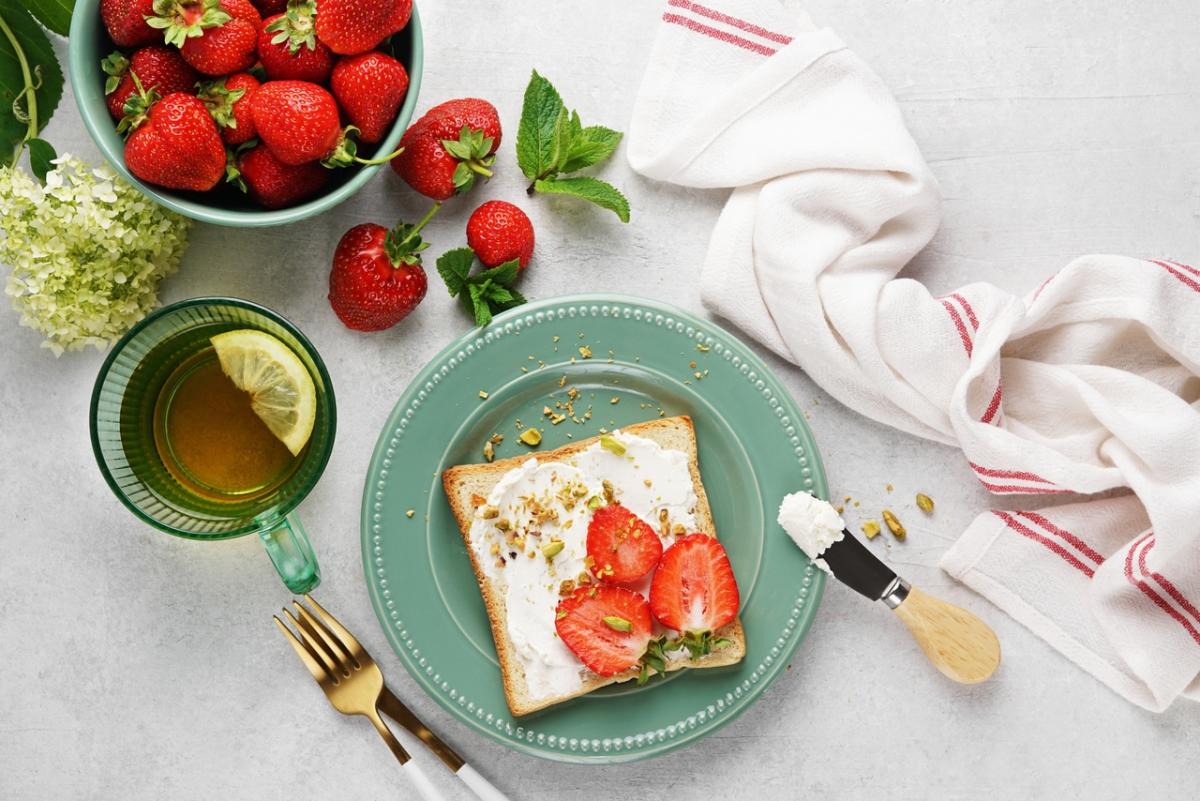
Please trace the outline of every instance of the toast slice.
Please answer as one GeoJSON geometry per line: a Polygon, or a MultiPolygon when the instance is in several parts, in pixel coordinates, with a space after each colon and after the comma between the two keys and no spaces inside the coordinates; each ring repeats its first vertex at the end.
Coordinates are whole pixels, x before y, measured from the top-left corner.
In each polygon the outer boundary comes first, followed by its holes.
{"type": "MultiPolygon", "coordinates": [[[[638,668],[610,677],[599,676],[578,664],[582,680],[578,689],[546,695],[531,692],[524,665],[510,632],[503,571],[490,570],[488,563],[492,558],[473,542],[471,531],[479,510],[505,475],[534,458],[540,466],[550,462],[568,462],[598,441],[598,436],[548,451],[534,451],[494,462],[451,467],[443,472],[443,485],[463,538],[487,611],[500,665],[507,703],[513,715],[525,715],[591,692],[604,686],[637,678],[638,668]]],[[[717,535],[698,467],[697,446],[693,424],[689,417],[679,416],[648,421],[620,429],[620,434],[634,435],[653,441],[664,449],[682,452],[686,457],[687,468],[696,500],[692,530],[717,535]]],[[[740,661],[745,656],[745,638],[740,618],[721,629],[716,635],[730,640],[730,646],[694,660],[681,656],[668,660],[668,671],[726,666],[740,661]]],[[[617,485],[618,500],[623,488],[617,485]]]]}

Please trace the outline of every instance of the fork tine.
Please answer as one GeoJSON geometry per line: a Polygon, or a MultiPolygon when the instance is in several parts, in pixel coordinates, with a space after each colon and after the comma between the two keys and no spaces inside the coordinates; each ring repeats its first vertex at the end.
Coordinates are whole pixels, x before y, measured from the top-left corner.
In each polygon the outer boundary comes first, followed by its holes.
{"type": "Polygon", "coordinates": [[[297,655],[307,668],[312,676],[318,683],[322,683],[328,679],[329,675],[325,668],[308,647],[301,643],[292,632],[277,615],[273,615],[273,620],[290,644],[297,655]]]}
{"type": "Polygon", "coordinates": [[[303,642],[323,666],[323,670],[335,684],[339,683],[349,672],[336,654],[331,654],[325,644],[300,620],[285,607],[283,611],[294,624],[303,642]]]}
{"type": "Polygon", "coordinates": [[[355,637],[333,616],[309,595],[305,594],[305,598],[314,609],[334,635],[344,644],[349,646],[348,650],[352,652],[358,661],[371,660],[370,656],[355,637]]]}
{"type": "Polygon", "coordinates": [[[347,646],[337,638],[338,637],[319,621],[300,603],[293,601],[293,605],[300,616],[301,625],[306,625],[310,632],[317,635],[325,642],[326,648],[332,652],[345,667],[362,668],[360,662],[347,646]]]}

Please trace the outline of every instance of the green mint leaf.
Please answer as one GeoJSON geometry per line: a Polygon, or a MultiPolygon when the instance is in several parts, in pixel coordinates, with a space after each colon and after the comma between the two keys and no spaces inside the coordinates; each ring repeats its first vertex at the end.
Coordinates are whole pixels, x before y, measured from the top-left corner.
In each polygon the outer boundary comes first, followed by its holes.
{"type": "MultiPolygon", "coordinates": [[[[37,131],[43,130],[61,98],[63,86],[63,73],[45,30],[16,0],[0,0],[0,15],[12,31],[27,62],[37,102],[37,131]]],[[[25,101],[26,83],[17,54],[7,36],[0,34],[0,167],[12,164],[18,146],[28,134],[28,120],[20,118],[14,111],[14,106],[24,114],[28,107],[25,101]]]]}
{"type": "Polygon", "coordinates": [[[590,126],[583,129],[576,138],[567,156],[560,164],[560,172],[573,172],[603,162],[614,154],[623,136],[623,133],[601,126],[590,126]]]}
{"type": "Polygon", "coordinates": [[[511,291],[506,288],[499,285],[492,285],[487,292],[487,299],[491,302],[498,304],[505,304],[510,303],[513,299],[511,291]]]}
{"type": "Polygon", "coordinates": [[[35,138],[27,143],[29,154],[29,162],[31,171],[38,181],[44,184],[47,173],[53,168],[52,162],[57,156],[54,147],[43,139],[35,138]]]}
{"type": "Polygon", "coordinates": [[[519,261],[514,259],[486,271],[486,275],[496,284],[506,287],[510,287],[516,279],[519,273],[519,261]]]}
{"type": "Polygon", "coordinates": [[[563,107],[562,99],[551,83],[534,70],[525,91],[521,118],[519,126],[516,145],[518,164],[524,175],[532,181],[553,168],[551,153],[558,120],[563,107]]]}
{"type": "Polygon", "coordinates": [[[437,260],[436,265],[439,274],[446,285],[451,297],[459,295],[467,285],[468,275],[475,257],[474,251],[467,247],[447,251],[437,260]]]}
{"type": "Polygon", "coordinates": [[[469,293],[476,325],[482,328],[491,322],[493,315],[484,295],[485,290],[484,285],[476,284],[471,284],[468,288],[469,293]]]}
{"type": "Polygon", "coordinates": [[[627,200],[622,193],[610,184],[592,177],[582,176],[578,177],[552,180],[536,180],[534,187],[537,192],[567,195],[581,198],[614,212],[622,222],[628,223],[630,218],[630,208],[627,200]]]}
{"type": "Polygon", "coordinates": [[[578,115],[563,108],[557,120],[549,159],[552,170],[556,172],[561,170],[562,163],[566,161],[575,143],[575,139],[580,129],[578,115]]]}
{"type": "Polygon", "coordinates": [[[502,306],[505,309],[511,308],[528,302],[525,296],[515,289],[509,288],[507,289],[512,298],[512,300],[502,306]]]}
{"type": "Polygon", "coordinates": [[[74,0],[21,0],[21,5],[48,29],[57,34],[64,37],[69,35],[70,21],[74,6],[74,0]]]}

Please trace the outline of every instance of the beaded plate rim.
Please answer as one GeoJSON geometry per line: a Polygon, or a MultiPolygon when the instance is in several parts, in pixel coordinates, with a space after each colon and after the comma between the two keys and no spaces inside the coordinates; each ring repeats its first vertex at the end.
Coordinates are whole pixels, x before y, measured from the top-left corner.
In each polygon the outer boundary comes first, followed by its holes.
{"type": "Polygon", "coordinates": [[[486,709],[446,682],[409,636],[388,586],[387,571],[382,555],[382,509],[392,459],[408,426],[441,382],[458,364],[500,340],[543,323],[597,318],[624,319],[662,328],[708,348],[738,374],[754,384],[788,437],[799,465],[802,487],[825,498],[827,487],[819,452],[801,411],[767,365],[736,336],[720,326],[665,303],[617,294],[580,294],[527,304],[498,315],[486,329],[473,329],[443,349],[409,383],[389,415],[373,452],[364,488],[361,521],[363,567],[372,605],[390,644],[416,682],[447,711],[478,732],[525,754],[555,761],[579,763],[615,763],[655,757],[695,741],[735,719],[756,700],[781,671],[809,630],[822,594],[826,576],[811,564],[807,565],[789,616],[767,655],[736,688],[699,705],[697,711],[666,726],[618,738],[580,738],[551,735],[513,720],[506,706],[499,715],[486,709]]]}

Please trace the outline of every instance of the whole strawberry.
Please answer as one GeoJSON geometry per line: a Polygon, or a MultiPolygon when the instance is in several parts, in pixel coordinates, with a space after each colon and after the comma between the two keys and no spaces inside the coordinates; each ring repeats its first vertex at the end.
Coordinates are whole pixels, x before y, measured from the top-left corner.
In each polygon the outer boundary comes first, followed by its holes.
{"type": "Polygon", "coordinates": [[[422,300],[427,290],[427,278],[421,263],[420,252],[428,246],[420,237],[419,232],[439,208],[436,204],[422,221],[413,227],[402,223],[390,231],[377,224],[362,224],[350,229],[341,239],[335,252],[330,277],[329,301],[336,315],[347,328],[362,331],[376,331],[391,327],[408,315],[422,300]]]}
{"type": "Polygon", "coordinates": [[[153,0],[101,0],[100,13],[102,21],[113,43],[120,47],[128,48],[151,43],[161,39],[159,32],[147,24],[145,17],[153,14],[153,0]]]}
{"type": "Polygon", "coordinates": [[[243,72],[201,84],[198,95],[217,124],[223,141],[230,145],[237,145],[248,141],[256,136],[256,131],[250,110],[253,96],[261,84],[252,74],[243,72]]]}
{"type": "Polygon", "coordinates": [[[189,92],[197,81],[198,75],[194,69],[184,61],[177,50],[161,45],[151,45],[137,50],[128,58],[116,50],[101,62],[102,69],[108,75],[105,86],[107,108],[115,120],[121,120],[125,114],[125,102],[135,93],[136,87],[131,74],[136,74],[145,90],[156,89],[160,96],[176,92],[189,92]]]}
{"type": "Polygon", "coordinates": [[[322,159],[337,145],[342,132],[338,107],[332,96],[324,88],[308,82],[286,80],[265,82],[254,95],[251,108],[256,129],[260,137],[278,159],[285,164],[299,164],[322,159]]]}
{"type": "Polygon", "coordinates": [[[467,98],[448,101],[432,108],[406,132],[401,142],[403,152],[392,161],[392,167],[415,191],[437,200],[445,200],[458,193],[468,191],[474,186],[477,176],[490,177],[495,153],[501,142],[501,127],[495,107],[484,99],[467,98]]]}
{"type": "Polygon", "coordinates": [[[323,84],[329,77],[334,61],[334,55],[325,44],[317,40],[313,28],[315,9],[314,3],[309,2],[293,2],[284,14],[276,14],[266,19],[257,41],[257,53],[269,80],[302,80],[323,84]]]}
{"type": "Polygon", "coordinates": [[[262,21],[258,11],[248,0],[153,0],[154,15],[146,21],[151,26],[163,30],[165,43],[179,47],[184,60],[205,75],[221,76],[251,68],[257,59],[256,45],[262,21]]]}
{"type": "Polygon", "coordinates": [[[207,191],[217,184],[225,174],[226,154],[215,124],[203,103],[195,96],[182,92],[172,93],[159,100],[152,90],[130,98],[131,114],[123,120],[119,130],[132,130],[125,144],[124,156],[127,167],[139,179],[163,187],[181,190],[207,191]]]}
{"type": "Polygon", "coordinates": [[[521,270],[526,267],[533,253],[535,238],[532,223],[523,211],[511,203],[493,200],[483,204],[472,213],[467,225],[467,243],[485,267],[492,268],[516,259],[521,270]]]}
{"type": "Polygon", "coordinates": [[[373,51],[340,59],[332,71],[331,84],[332,93],[353,124],[359,129],[359,137],[362,142],[373,143],[381,140],[394,120],[408,90],[409,78],[404,66],[397,60],[381,52],[373,51]]]}
{"type": "Polygon", "coordinates": [[[343,55],[352,55],[372,50],[387,37],[407,26],[412,12],[412,0],[321,0],[315,24],[317,36],[334,52],[343,55]]]}
{"type": "Polygon", "coordinates": [[[239,154],[235,159],[238,176],[251,198],[266,209],[277,209],[294,205],[320,192],[328,182],[329,172],[316,161],[298,165],[287,165],[277,160],[266,146],[259,144],[239,154]]]}

